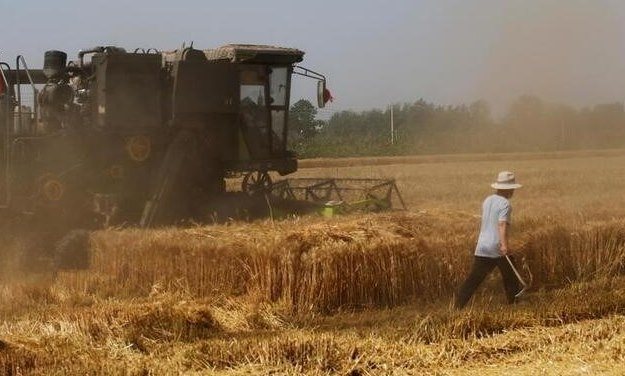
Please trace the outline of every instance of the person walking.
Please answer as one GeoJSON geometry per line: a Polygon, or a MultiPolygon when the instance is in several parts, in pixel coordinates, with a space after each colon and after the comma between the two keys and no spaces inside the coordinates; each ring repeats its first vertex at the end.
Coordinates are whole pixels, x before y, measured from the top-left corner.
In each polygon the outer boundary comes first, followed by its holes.
{"type": "Polygon", "coordinates": [[[476,290],[490,272],[497,266],[501,274],[508,304],[514,303],[517,295],[521,290],[520,283],[506,258],[510,253],[508,238],[512,209],[510,202],[515,190],[522,186],[516,183],[515,175],[509,171],[503,171],[498,174],[496,182],[490,186],[497,191],[485,199],[482,205],[481,227],[475,251],[472,268],[467,278],[460,288],[455,301],[455,308],[460,309],[466,305],[476,290]]]}

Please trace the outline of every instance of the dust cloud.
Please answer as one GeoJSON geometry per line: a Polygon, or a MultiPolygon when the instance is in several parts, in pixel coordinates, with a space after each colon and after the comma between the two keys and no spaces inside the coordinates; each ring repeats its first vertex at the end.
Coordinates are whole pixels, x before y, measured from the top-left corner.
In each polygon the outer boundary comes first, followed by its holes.
{"type": "Polygon", "coordinates": [[[500,12],[504,19],[499,34],[484,57],[483,66],[475,91],[475,96],[487,99],[499,113],[506,108],[515,97],[526,94],[538,96],[546,100],[560,102],[578,106],[584,106],[601,103],[622,101],[625,97],[625,48],[623,27],[619,13],[623,6],[611,1],[551,0],[511,2],[500,12]]]}

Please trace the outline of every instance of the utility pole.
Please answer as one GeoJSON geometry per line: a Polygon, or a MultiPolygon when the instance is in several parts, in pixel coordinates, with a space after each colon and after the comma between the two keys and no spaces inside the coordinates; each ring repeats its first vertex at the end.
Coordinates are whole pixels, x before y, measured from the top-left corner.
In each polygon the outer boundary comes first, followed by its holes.
{"type": "Polygon", "coordinates": [[[560,150],[564,150],[565,148],[565,133],[564,120],[562,117],[560,120],[560,128],[561,132],[560,137],[560,150]]]}
{"type": "Polygon", "coordinates": [[[394,121],[393,106],[391,103],[390,108],[390,128],[391,136],[390,141],[391,139],[391,144],[394,145],[395,138],[394,131],[394,121]]]}

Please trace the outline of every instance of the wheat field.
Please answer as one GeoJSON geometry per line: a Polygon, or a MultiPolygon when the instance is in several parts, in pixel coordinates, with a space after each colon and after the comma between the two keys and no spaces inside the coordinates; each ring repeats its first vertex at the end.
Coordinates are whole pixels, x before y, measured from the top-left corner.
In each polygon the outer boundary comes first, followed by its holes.
{"type": "Polygon", "coordinates": [[[91,266],[87,271],[20,275],[10,270],[8,255],[0,273],[0,373],[10,375],[122,374],[141,375],[198,374],[346,375],[465,374],[620,374],[620,365],[625,359],[625,199],[625,151],[463,156],[304,161],[297,177],[394,177],[410,210],[377,214],[355,214],[327,219],[315,216],[241,223],[149,230],[107,229],[91,236],[91,266]],[[478,226],[481,200],[490,193],[489,184],[500,169],[513,170],[524,187],[515,194],[511,245],[534,281],[532,292],[516,306],[505,305],[498,274],[492,274],[467,309],[459,312],[450,308],[454,293],[469,269],[478,226]]]}

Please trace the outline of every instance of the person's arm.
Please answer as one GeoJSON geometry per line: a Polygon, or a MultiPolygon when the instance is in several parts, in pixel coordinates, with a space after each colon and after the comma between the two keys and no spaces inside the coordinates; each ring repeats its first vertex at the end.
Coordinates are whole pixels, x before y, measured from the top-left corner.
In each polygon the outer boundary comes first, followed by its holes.
{"type": "Polygon", "coordinates": [[[498,229],[500,241],[500,251],[502,255],[506,255],[509,253],[508,240],[508,227],[509,225],[507,221],[499,221],[498,225],[498,229]]]}

